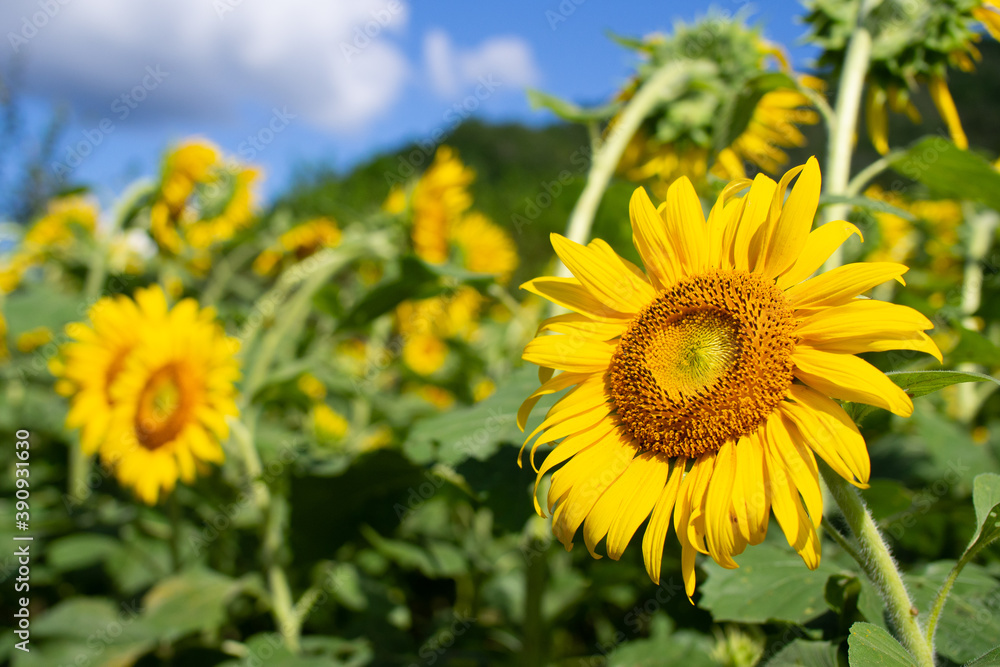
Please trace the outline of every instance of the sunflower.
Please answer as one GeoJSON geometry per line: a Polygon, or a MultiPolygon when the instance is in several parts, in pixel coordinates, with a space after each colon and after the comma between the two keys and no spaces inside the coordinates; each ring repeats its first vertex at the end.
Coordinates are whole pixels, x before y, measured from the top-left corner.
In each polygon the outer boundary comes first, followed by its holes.
{"type": "MultiPolygon", "coordinates": [[[[805,146],[806,138],[797,126],[817,123],[819,118],[806,95],[795,87],[817,90],[824,84],[814,77],[797,76],[797,84],[789,80],[793,73],[782,50],[739,22],[712,15],[692,26],[678,25],[673,36],[654,35],[632,45],[646,60],[626,87],[616,97],[617,103],[631,99],[650,73],[668,63],[698,59],[711,61],[717,65],[717,73],[703,80],[694,81],[675,98],[647,117],[626,148],[617,168],[629,179],[636,182],[650,181],[655,193],[663,190],[679,177],[686,176],[701,188],[710,174],[726,181],[745,177],[747,163],[767,173],[776,173],[788,160],[785,149],[805,146]],[[790,75],[781,88],[763,90],[744,129],[719,151],[718,118],[730,108],[733,98],[747,93],[765,76],[775,77],[769,68],[776,63],[782,74],[790,75]]],[[[608,128],[613,130],[617,117],[611,119],[608,128]]]]}
{"type": "MultiPolygon", "coordinates": [[[[871,34],[871,54],[866,82],[868,87],[865,105],[865,120],[870,141],[880,154],[889,152],[888,111],[904,114],[914,123],[921,123],[921,116],[910,97],[925,83],[931,98],[954,143],[960,148],[967,149],[968,141],[947,83],[950,68],[972,73],[981,55],[976,45],[981,39],[980,24],[996,39],[1000,34],[1000,4],[993,0],[936,0],[932,2],[871,2],[865,22],[871,34]]],[[[809,40],[822,48],[817,64],[822,68],[830,67],[834,77],[839,77],[845,60],[850,36],[856,32],[858,5],[847,6],[839,0],[806,0],[807,14],[804,21],[813,27],[809,40]]]]}
{"type": "Polygon", "coordinates": [[[107,433],[113,407],[113,401],[111,388],[118,377],[128,356],[141,339],[141,332],[136,324],[140,322],[153,327],[162,325],[162,310],[154,294],[145,290],[138,290],[134,301],[123,295],[101,298],[88,311],[89,325],[77,321],[66,326],[66,334],[72,341],[60,347],[60,355],[49,362],[50,369],[64,387],[71,388],[71,404],[66,420],[66,427],[81,429],[81,445],[85,453],[92,454],[97,452],[107,433]]]}
{"type": "Polygon", "coordinates": [[[913,411],[910,398],[875,367],[853,354],[894,349],[918,349],[940,358],[939,350],[924,332],[932,323],[911,308],[857,297],[882,282],[899,278],[908,268],[896,263],[853,263],[810,278],[837,246],[859,230],[847,221],[831,222],[810,232],[820,193],[820,171],[814,157],[776,182],[763,175],[731,183],[723,191],[706,220],[691,182],[682,177],[669,188],[665,203],[657,209],[640,187],[629,202],[633,239],[646,271],[620,257],[600,239],[583,246],[553,234],[553,248],[575,277],[534,279],[522,287],[574,312],[546,319],[524,352],[524,359],[540,366],[541,387],[524,402],[517,417],[521,428],[541,396],[569,389],[525,442],[540,446],[559,441],[537,472],[536,484],[555,467],[547,497],[555,534],[568,550],[580,525],[590,554],[605,537],[608,556],[618,559],[641,524],[649,517],[642,545],[648,575],[658,583],[665,538],[672,522],[681,546],[683,579],[689,598],[695,589],[695,554],[706,553],[724,568],[738,567],[733,557],[764,539],[772,509],[789,543],[811,569],[819,564],[820,546],[816,531],[823,514],[816,455],[855,486],[866,487],[871,467],[862,435],[834,398],[877,405],[905,417],[913,411]],[[799,179],[785,202],[787,186],[797,174],[799,179]],[[749,185],[746,196],[734,196],[749,185]]]}
{"type": "Polygon", "coordinates": [[[166,155],[159,188],[153,200],[150,211],[150,226],[153,237],[161,248],[173,254],[181,254],[186,244],[197,251],[204,251],[213,245],[230,239],[240,230],[248,226],[253,217],[253,197],[252,186],[259,174],[255,169],[227,164],[216,147],[206,141],[190,140],[166,155]]]}
{"type": "Polygon", "coordinates": [[[442,146],[437,149],[433,163],[421,177],[415,186],[412,198],[413,219],[412,240],[416,254],[427,262],[442,263],[447,260],[449,253],[448,242],[451,225],[472,205],[472,198],[466,188],[475,177],[475,173],[461,162],[454,150],[447,146],[442,146]]]}
{"type": "Polygon", "coordinates": [[[288,256],[298,261],[310,256],[322,248],[332,248],[340,244],[341,232],[335,221],[327,218],[317,218],[295,226],[282,234],[276,242],[260,253],[253,264],[253,271],[260,275],[268,275],[274,272],[276,267],[288,256]]]}
{"type": "Polygon", "coordinates": [[[479,212],[471,212],[460,219],[453,225],[450,234],[451,240],[461,256],[462,265],[469,271],[494,275],[501,284],[506,283],[518,265],[519,260],[514,242],[507,233],[479,212]]]}
{"type": "MultiPolygon", "coordinates": [[[[467,188],[474,178],[474,172],[464,165],[452,149],[443,145],[437,151],[434,162],[416,183],[412,200],[413,218],[412,240],[415,253],[426,262],[440,264],[451,258],[468,271],[494,275],[499,284],[506,284],[519,262],[515,244],[507,233],[479,211],[467,211],[473,202],[467,188]]],[[[448,350],[445,340],[451,338],[470,339],[476,331],[478,317],[487,299],[472,287],[462,285],[449,295],[404,302],[396,309],[397,329],[404,338],[402,357],[404,364],[419,375],[428,376],[439,370],[446,362],[448,350]]],[[[393,209],[402,210],[397,197],[393,209]]]]}
{"type": "Polygon", "coordinates": [[[114,467],[119,481],[132,489],[145,503],[154,504],[162,493],[170,493],[178,479],[190,484],[205,462],[220,463],[224,455],[219,442],[229,436],[225,417],[237,415],[234,384],[239,376],[235,340],[226,337],[210,308],[200,309],[193,299],[185,299],[171,309],[161,288],[138,289],[134,301],[123,296],[103,299],[90,311],[91,327],[80,323],[67,331],[77,341],[66,346],[64,375],[77,385],[66,425],[81,427],[84,451],[99,451],[103,463],[114,467]]]}

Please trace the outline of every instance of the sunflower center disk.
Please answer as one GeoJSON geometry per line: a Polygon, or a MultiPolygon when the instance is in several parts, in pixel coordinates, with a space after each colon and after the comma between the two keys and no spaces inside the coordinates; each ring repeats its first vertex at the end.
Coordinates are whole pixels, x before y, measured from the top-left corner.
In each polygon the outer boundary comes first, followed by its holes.
{"type": "Polygon", "coordinates": [[[774,284],[748,272],[716,272],[688,278],[662,293],[639,314],[622,336],[611,362],[608,375],[609,392],[620,420],[641,447],[667,455],[693,457],[719,449],[726,441],[754,432],[786,394],[793,378],[794,318],[791,306],[774,284]]]}
{"type": "Polygon", "coordinates": [[[192,390],[181,369],[173,365],[168,365],[152,374],[142,392],[135,418],[135,428],[139,443],[147,449],[154,450],[176,438],[191,417],[193,402],[191,394],[192,390]]]}

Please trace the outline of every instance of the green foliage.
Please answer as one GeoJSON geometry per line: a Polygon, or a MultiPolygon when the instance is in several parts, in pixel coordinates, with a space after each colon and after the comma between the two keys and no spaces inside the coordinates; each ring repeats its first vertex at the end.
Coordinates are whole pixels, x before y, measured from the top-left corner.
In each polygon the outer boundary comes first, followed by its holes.
{"type": "Polygon", "coordinates": [[[903,647],[885,629],[866,623],[857,623],[851,627],[849,642],[849,658],[851,667],[865,667],[873,665],[883,665],[887,667],[915,667],[916,663],[903,647]]]}

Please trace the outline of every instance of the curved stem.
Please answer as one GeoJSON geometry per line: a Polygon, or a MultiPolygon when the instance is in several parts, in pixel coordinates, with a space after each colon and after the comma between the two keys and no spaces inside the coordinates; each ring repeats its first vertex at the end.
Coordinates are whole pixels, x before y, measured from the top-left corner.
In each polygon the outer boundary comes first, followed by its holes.
{"type": "Polygon", "coordinates": [[[821,523],[831,537],[841,548],[844,551],[863,568],[865,567],[862,557],[858,551],[836,527],[824,516],[821,521],[821,523]]]}
{"type": "MultiPolygon", "coordinates": [[[[825,193],[832,195],[845,195],[850,177],[851,161],[864,82],[867,75],[872,47],[872,36],[865,24],[872,0],[861,0],[858,4],[857,25],[849,41],[841,73],[836,100],[834,130],[829,139],[827,162],[824,177],[825,193]]],[[[844,204],[836,204],[827,207],[824,217],[826,222],[845,218],[849,207],[844,204]]],[[[842,251],[839,247],[827,261],[822,270],[826,271],[835,268],[844,262],[842,251]]]]}
{"type": "Polygon", "coordinates": [[[915,608],[887,546],[858,492],[846,480],[822,463],[820,467],[824,479],[852,531],[859,546],[859,565],[879,592],[885,605],[892,626],[902,644],[915,659],[919,667],[934,667],[933,651],[917,622],[915,608]]]}
{"type": "Polygon", "coordinates": [[[849,196],[857,196],[865,185],[876,176],[883,171],[891,166],[892,161],[901,155],[901,151],[891,151],[863,169],[856,175],[852,178],[846,187],[844,195],[849,196]]]}
{"type": "Polygon", "coordinates": [[[946,603],[951,590],[961,571],[972,559],[987,542],[984,542],[967,551],[952,569],[936,595],[929,614],[926,630],[926,641],[933,646],[935,632],[940,615],[946,603]]]}

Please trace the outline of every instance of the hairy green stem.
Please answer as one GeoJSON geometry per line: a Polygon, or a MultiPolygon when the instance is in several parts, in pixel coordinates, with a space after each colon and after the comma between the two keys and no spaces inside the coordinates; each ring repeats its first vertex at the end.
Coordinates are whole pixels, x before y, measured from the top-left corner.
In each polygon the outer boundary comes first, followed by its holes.
{"type": "Polygon", "coordinates": [[[872,517],[856,489],[824,463],[820,467],[824,479],[853,534],[858,544],[858,562],[865,574],[874,585],[882,598],[893,629],[904,647],[915,659],[919,667],[934,667],[933,650],[920,628],[915,615],[915,608],[896,565],[872,517]]]}
{"type": "MultiPolygon", "coordinates": [[[[868,72],[872,45],[872,36],[866,25],[866,18],[872,4],[871,0],[859,0],[857,24],[848,44],[837,93],[833,131],[829,137],[827,161],[824,177],[824,192],[830,195],[845,195],[850,178],[851,161],[864,82],[868,72]]],[[[835,204],[827,207],[824,215],[825,221],[843,219],[850,208],[845,204],[835,204]]],[[[824,264],[824,272],[843,264],[843,252],[839,247],[824,264]]]]}

